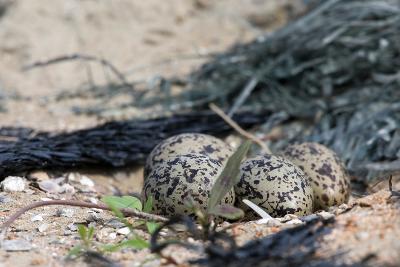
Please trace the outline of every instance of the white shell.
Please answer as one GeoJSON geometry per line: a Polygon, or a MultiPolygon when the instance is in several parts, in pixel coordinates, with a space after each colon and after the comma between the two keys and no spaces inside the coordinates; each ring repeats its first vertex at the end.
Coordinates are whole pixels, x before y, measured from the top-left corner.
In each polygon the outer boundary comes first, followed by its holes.
{"type": "Polygon", "coordinates": [[[283,156],[291,161],[302,169],[310,179],[313,188],[315,200],[315,209],[323,209],[335,205],[339,205],[348,201],[350,190],[350,181],[345,169],[335,152],[320,144],[316,143],[303,143],[301,144],[291,145],[286,148],[283,153],[283,156]]]}
{"type": "Polygon", "coordinates": [[[240,181],[235,187],[236,196],[239,202],[239,206],[245,211],[246,217],[251,219],[258,218],[250,209],[241,203],[241,199],[247,199],[265,209],[272,217],[282,217],[287,214],[306,215],[313,213],[313,193],[310,183],[301,169],[289,161],[281,157],[270,155],[262,155],[244,161],[241,166],[241,176],[240,181]]]}
{"type": "MultiPolygon", "coordinates": [[[[221,161],[215,160],[203,155],[197,154],[188,154],[168,158],[168,159],[158,163],[156,168],[154,168],[145,181],[142,193],[145,202],[150,195],[153,199],[153,212],[158,214],[170,216],[180,214],[193,215],[191,210],[189,210],[184,200],[190,195],[198,207],[205,210],[207,206],[211,189],[223,168],[221,161]]],[[[234,205],[234,193],[233,188],[225,197],[221,202],[234,205]]]]}
{"type": "Polygon", "coordinates": [[[233,152],[230,146],[221,140],[210,135],[195,133],[187,133],[174,136],[167,139],[158,144],[152,151],[147,158],[144,170],[144,174],[145,180],[156,165],[161,164],[165,161],[167,161],[169,157],[186,154],[200,154],[208,157],[213,160],[217,160],[224,163],[233,152]]]}

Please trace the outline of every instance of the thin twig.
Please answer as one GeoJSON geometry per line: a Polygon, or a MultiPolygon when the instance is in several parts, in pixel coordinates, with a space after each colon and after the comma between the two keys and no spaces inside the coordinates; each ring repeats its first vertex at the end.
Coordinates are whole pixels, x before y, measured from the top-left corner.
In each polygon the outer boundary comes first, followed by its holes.
{"type": "Polygon", "coordinates": [[[228,117],[232,117],[239,108],[245,101],[254,89],[256,86],[258,82],[257,78],[253,77],[254,78],[251,78],[237,99],[228,113],[228,117]]]}
{"type": "Polygon", "coordinates": [[[61,56],[45,61],[38,61],[32,64],[24,66],[21,70],[26,71],[39,67],[45,67],[50,65],[55,64],[61,63],[67,61],[79,60],[88,61],[92,61],[97,62],[104,66],[108,67],[121,81],[123,85],[127,86],[132,87],[125,78],[125,76],[111,63],[105,59],[93,56],[75,53],[75,54],[61,56]]]}
{"type": "Polygon", "coordinates": [[[140,71],[153,68],[178,62],[178,61],[187,60],[188,60],[208,59],[214,57],[218,54],[215,52],[209,52],[211,53],[203,54],[198,54],[200,53],[192,54],[188,54],[178,55],[172,58],[165,59],[153,62],[149,64],[141,65],[133,67],[127,71],[125,73],[126,76],[134,74],[140,71]]]}
{"type": "Polygon", "coordinates": [[[212,110],[218,115],[229,125],[242,136],[256,143],[262,148],[263,152],[268,153],[266,154],[271,154],[271,152],[267,145],[264,143],[258,138],[252,134],[246,131],[242,128],[227,115],[224,112],[224,111],[214,104],[210,102],[209,106],[211,110],[212,110]]]}
{"type": "MultiPolygon", "coordinates": [[[[55,205],[74,206],[76,207],[93,208],[111,211],[111,209],[107,206],[103,204],[97,204],[80,201],[68,200],[51,200],[49,201],[41,201],[32,203],[20,209],[9,217],[0,227],[1,234],[0,237],[0,241],[5,235],[7,230],[14,221],[18,219],[21,215],[30,210],[36,208],[46,206],[55,205]]],[[[168,221],[168,219],[164,217],[157,215],[147,213],[128,208],[123,208],[119,210],[126,216],[137,217],[142,219],[146,219],[151,221],[164,222],[168,221]]]]}

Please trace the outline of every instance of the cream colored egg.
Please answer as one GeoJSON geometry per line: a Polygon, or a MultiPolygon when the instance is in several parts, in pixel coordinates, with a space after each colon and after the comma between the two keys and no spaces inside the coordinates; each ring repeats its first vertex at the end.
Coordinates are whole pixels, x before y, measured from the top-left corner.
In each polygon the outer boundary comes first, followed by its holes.
{"type": "Polygon", "coordinates": [[[144,170],[144,177],[146,178],[154,168],[157,165],[167,161],[169,157],[185,154],[200,154],[208,157],[213,160],[217,160],[223,163],[225,163],[229,156],[233,154],[233,151],[230,146],[221,140],[210,135],[194,133],[184,133],[186,134],[181,134],[168,138],[156,146],[152,151],[147,158],[144,170]]]}
{"type": "Polygon", "coordinates": [[[272,155],[261,155],[244,161],[241,166],[240,182],[235,187],[235,194],[241,208],[245,210],[246,217],[250,219],[260,218],[246,206],[242,203],[241,199],[247,199],[264,209],[273,217],[282,217],[287,214],[306,215],[313,213],[313,192],[308,179],[300,168],[289,161],[281,157],[272,155]]]}
{"type": "MultiPolygon", "coordinates": [[[[212,187],[223,168],[222,162],[199,154],[187,154],[185,155],[173,156],[163,161],[158,163],[156,167],[151,171],[144,183],[142,195],[145,202],[151,196],[153,199],[153,212],[162,215],[170,216],[180,214],[193,215],[191,210],[187,207],[185,199],[191,196],[197,206],[203,210],[206,210],[212,187]]],[[[225,197],[221,202],[233,205],[235,198],[233,188],[225,197]]]]}
{"type": "Polygon", "coordinates": [[[307,175],[310,179],[311,184],[313,188],[315,200],[315,209],[324,209],[334,205],[339,205],[348,201],[350,190],[350,183],[349,178],[343,165],[335,152],[320,144],[316,143],[302,143],[288,146],[282,154],[285,157],[301,168],[307,175]]]}

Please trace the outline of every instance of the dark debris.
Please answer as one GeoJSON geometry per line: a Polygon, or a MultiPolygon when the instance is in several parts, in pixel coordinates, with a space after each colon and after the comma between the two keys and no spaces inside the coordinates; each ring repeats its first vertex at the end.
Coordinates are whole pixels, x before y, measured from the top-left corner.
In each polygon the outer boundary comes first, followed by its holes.
{"type": "MultiPolygon", "coordinates": [[[[200,68],[185,78],[187,82],[182,93],[178,97],[171,99],[161,93],[149,98],[146,103],[150,105],[169,103],[168,108],[173,109],[190,107],[201,109],[211,102],[215,102],[227,109],[238,109],[237,103],[241,103],[240,110],[269,110],[274,114],[286,114],[293,121],[299,122],[295,128],[284,125],[286,135],[283,140],[271,144],[272,150],[277,150],[292,142],[313,141],[323,143],[338,152],[352,174],[370,177],[400,169],[400,49],[398,45],[400,41],[400,0],[329,0],[323,1],[306,15],[271,34],[260,37],[252,43],[237,45],[225,53],[218,54],[200,68]],[[250,95],[243,99],[250,81],[257,81],[252,83],[250,95]]],[[[276,124],[265,127],[266,132],[276,124]]]]}
{"type": "MultiPolygon", "coordinates": [[[[123,167],[143,162],[153,147],[166,138],[180,133],[197,132],[215,135],[221,135],[229,133],[231,129],[220,117],[211,112],[197,112],[188,114],[147,120],[139,120],[111,122],[93,128],[67,133],[59,133],[36,132],[31,129],[21,128],[0,128],[0,181],[8,175],[15,175],[22,172],[36,169],[53,168],[89,167],[96,166],[123,167]]],[[[250,112],[238,114],[233,118],[243,127],[247,128],[264,122],[268,114],[254,114],[250,112]]]]}

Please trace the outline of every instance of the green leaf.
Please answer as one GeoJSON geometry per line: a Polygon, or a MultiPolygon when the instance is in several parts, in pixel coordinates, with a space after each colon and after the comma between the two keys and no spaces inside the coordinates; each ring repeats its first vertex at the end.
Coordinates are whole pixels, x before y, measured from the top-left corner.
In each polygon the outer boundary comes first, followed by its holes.
{"type": "Polygon", "coordinates": [[[67,258],[75,258],[79,256],[80,256],[80,255],[84,250],[82,246],[81,245],[77,245],[75,246],[71,249],[69,251],[67,255],[67,258]]]}
{"type": "Polygon", "coordinates": [[[236,220],[241,218],[245,215],[244,214],[243,210],[240,209],[228,204],[221,204],[214,207],[214,208],[209,211],[209,213],[213,215],[218,216],[231,220],[236,220]]]}
{"type": "Polygon", "coordinates": [[[106,252],[114,252],[124,248],[142,249],[150,247],[149,246],[149,243],[145,240],[141,238],[137,237],[129,240],[126,240],[114,245],[107,245],[103,246],[102,250],[106,252]]]}
{"type": "Polygon", "coordinates": [[[88,231],[87,227],[81,224],[80,224],[76,227],[78,227],[78,232],[80,237],[83,241],[87,241],[88,240],[87,235],[88,237],[87,233],[88,231]]]}
{"type": "Polygon", "coordinates": [[[114,214],[117,217],[121,220],[124,220],[125,218],[125,217],[121,211],[115,206],[113,202],[107,203],[105,201],[106,204],[114,214]]]}
{"type": "Polygon", "coordinates": [[[159,225],[160,227],[159,223],[153,222],[146,222],[146,226],[149,233],[152,234],[153,234],[156,229],[158,229],[159,225]]]}
{"type": "Polygon", "coordinates": [[[87,238],[88,240],[92,240],[94,235],[94,230],[96,229],[92,226],[91,225],[88,229],[87,234],[87,238]]]}
{"type": "Polygon", "coordinates": [[[103,197],[102,197],[101,201],[108,205],[112,205],[114,207],[118,209],[126,208],[130,208],[142,211],[142,205],[141,200],[137,198],[132,196],[124,196],[120,197],[116,196],[105,196],[103,197]]]}
{"type": "Polygon", "coordinates": [[[149,213],[152,211],[153,204],[153,200],[152,196],[149,196],[144,204],[143,211],[149,213]]]}
{"type": "Polygon", "coordinates": [[[240,166],[241,162],[246,155],[251,145],[251,141],[247,140],[241,144],[234,154],[229,158],[225,167],[213,186],[208,204],[208,211],[212,210],[216,206],[238,181],[239,179],[240,166]]]}

